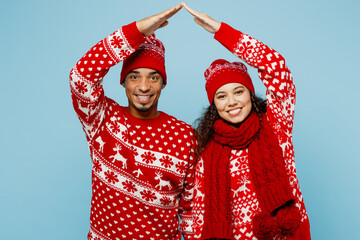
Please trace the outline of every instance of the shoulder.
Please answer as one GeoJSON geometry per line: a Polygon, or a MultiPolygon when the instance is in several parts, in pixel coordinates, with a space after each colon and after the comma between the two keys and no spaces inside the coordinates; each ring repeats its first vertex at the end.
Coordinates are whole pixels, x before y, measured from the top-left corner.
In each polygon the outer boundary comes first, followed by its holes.
{"type": "Polygon", "coordinates": [[[161,113],[164,114],[165,117],[164,118],[168,124],[176,128],[182,128],[184,129],[180,131],[188,131],[192,132],[195,131],[192,125],[189,124],[181,120],[180,120],[173,116],[163,112],[161,113]]]}
{"type": "Polygon", "coordinates": [[[163,126],[169,128],[172,133],[178,137],[182,137],[188,140],[193,141],[195,138],[195,129],[189,124],[181,120],[177,119],[177,118],[166,113],[162,112],[163,115],[164,113],[164,118],[165,120],[163,126]]]}
{"type": "Polygon", "coordinates": [[[107,115],[111,115],[110,116],[119,114],[119,112],[122,112],[123,107],[119,105],[116,101],[106,96],[105,97],[104,99],[105,103],[105,107],[107,111],[107,115]]]}

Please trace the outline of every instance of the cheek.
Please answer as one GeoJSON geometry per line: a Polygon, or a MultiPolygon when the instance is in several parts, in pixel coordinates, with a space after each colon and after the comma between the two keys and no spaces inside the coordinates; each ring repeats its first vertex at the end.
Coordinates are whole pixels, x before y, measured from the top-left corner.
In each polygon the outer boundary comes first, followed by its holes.
{"type": "Polygon", "coordinates": [[[246,102],[243,103],[245,103],[245,107],[246,111],[245,112],[247,117],[251,112],[252,110],[252,103],[250,97],[249,97],[246,102]]]}
{"type": "Polygon", "coordinates": [[[250,98],[249,97],[247,104],[249,107],[251,111],[252,108],[252,103],[250,98]]]}
{"type": "Polygon", "coordinates": [[[151,89],[154,91],[160,91],[166,86],[164,85],[163,85],[161,81],[159,82],[155,82],[151,83],[151,89]]]}
{"type": "Polygon", "coordinates": [[[240,103],[241,102],[246,106],[252,105],[251,100],[250,94],[248,93],[244,95],[242,95],[239,99],[240,103]]]}
{"type": "Polygon", "coordinates": [[[132,90],[130,90],[132,89],[127,86],[125,89],[125,91],[127,95],[131,95],[132,90]]]}
{"type": "Polygon", "coordinates": [[[214,100],[214,104],[216,108],[216,109],[218,112],[219,113],[223,111],[225,104],[220,101],[219,101],[215,99],[214,100]]]}
{"type": "Polygon", "coordinates": [[[126,80],[124,84],[124,89],[125,87],[126,91],[131,91],[134,87],[134,83],[129,80],[126,80]]]}

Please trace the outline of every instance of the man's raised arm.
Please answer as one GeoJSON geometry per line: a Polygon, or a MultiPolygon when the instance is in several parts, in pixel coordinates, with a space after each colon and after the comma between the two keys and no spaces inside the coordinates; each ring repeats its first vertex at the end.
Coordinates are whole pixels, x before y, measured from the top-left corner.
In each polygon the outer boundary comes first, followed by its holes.
{"type": "Polygon", "coordinates": [[[138,48],[141,43],[145,41],[146,37],[152,34],[158,29],[163,27],[169,24],[167,20],[182,8],[182,3],[174,7],[157,14],[124,26],[99,42],[88,51],[76,64],[72,69],[70,73],[70,84],[73,103],[74,108],[79,118],[85,132],[88,140],[92,138],[97,131],[104,117],[105,105],[105,98],[103,88],[103,79],[111,67],[125,59],[138,48]]]}

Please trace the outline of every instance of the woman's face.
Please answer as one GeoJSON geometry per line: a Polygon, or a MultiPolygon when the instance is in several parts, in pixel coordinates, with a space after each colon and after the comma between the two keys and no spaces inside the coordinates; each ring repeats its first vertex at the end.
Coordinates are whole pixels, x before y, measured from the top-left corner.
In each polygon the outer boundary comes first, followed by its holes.
{"type": "Polygon", "coordinates": [[[214,103],[216,107],[218,113],[222,119],[226,121],[232,126],[236,128],[245,120],[250,113],[252,109],[252,105],[250,95],[250,91],[243,85],[239,83],[231,83],[221,86],[216,92],[214,98],[214,103]]]}

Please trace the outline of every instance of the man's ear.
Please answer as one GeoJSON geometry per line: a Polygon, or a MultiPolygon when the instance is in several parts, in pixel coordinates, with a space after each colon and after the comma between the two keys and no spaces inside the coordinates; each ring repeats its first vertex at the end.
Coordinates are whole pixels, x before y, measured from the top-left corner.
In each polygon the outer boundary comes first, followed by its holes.
{"type": "Polygon", "coordinates": [[[125,84],[126,80],[124,80],[121,84],[125,89],[125,84]]]}
{"type": "Polygon", "coordinates": [[[163,79],[160,80],[162,81],[161,84],[162,84],[161,89],[164,89],[166,85],[167,84],[165,84],[163,79]]]}

